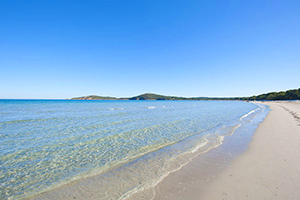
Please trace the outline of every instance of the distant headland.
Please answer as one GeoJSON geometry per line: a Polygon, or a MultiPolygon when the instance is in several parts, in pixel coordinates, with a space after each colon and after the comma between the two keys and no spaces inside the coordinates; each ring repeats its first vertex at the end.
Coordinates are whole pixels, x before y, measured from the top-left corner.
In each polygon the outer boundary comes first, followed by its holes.
{"type": "Polygon", "coordinates": [[[212,97],[185,97],[167,96],[150,93],[147,93],[132,97],[127,97],[121,98],[102,96],[92,95],[80,97],[71,98],[71,100],[239,100],[252,101],[259,100],[257,101],[266,100],[300,100],[300,88],[296,89],[277,92],[272,92],[255,96],[247,97],[230,97],[226,98],[212,97]]]}

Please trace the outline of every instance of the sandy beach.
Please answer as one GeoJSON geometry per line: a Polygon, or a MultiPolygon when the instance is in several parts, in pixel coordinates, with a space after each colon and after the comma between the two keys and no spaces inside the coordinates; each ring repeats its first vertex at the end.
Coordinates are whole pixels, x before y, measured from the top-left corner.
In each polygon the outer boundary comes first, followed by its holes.
{"type": "Polygon", "coordinates": [[[219,200],[232,199],[253,199],[257,200],[264,199],[284,199],[295,200],[300,198],[300,105],[300,101],[280,101],[276,102],[263,102],[263,104],[269,105],[271,110],[266,118],[258,127],[248,148],[245,152],[238,156],[228,165],[222,165],[222,160],[225,159],[218,149],[211,150],[210,154],[219,155],[220,161],[210,161],[202,157],[197,158],[177,172],[171,174],[154,189],[155,193],[155,199],[199,199],[210,200],[215,199],[219,200]],[[223,167],[214,166],[219,165],[223,167]]]}
{"type": "MultiPolygon", "coordinates": [[[[269,106],[271,110],[263,122],[258,125],[255,121],[251,121],[252,125],[237,130],[231,135],[226,137],[221,146],[212,149],[205,153],[191,159],[178,170],[171,173],[160,182],[153,188],[146,189],[128,196],[126,199],[168,199],[179,200],[183,199],[196,200],[218,200],[253,199],[257,200],[264,199],[282,199],[295,200],[300,198],[300,119],[300,101],[280,101],[276,102],[259,102],[269,106]]],[[[74,183],[66,185],[57,190],[36,196],[29,199],[75,199],[100,199],[100,192],[103,187],[98,184],[97,177],[81,180],[81,183],[74,183]]]]}

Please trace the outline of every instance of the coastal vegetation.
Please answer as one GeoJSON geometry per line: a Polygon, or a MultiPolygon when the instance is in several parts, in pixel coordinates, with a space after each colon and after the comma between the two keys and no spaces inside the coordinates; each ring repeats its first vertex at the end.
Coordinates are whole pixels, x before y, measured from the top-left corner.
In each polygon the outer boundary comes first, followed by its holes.
{"type": "Polygon", "coordinates": [[[259,96],[255,96],[240,98],[243,100],[252,100],[250,101],[256,100],[260,100],[258,101],[265,100],[300,100],[300,88],[296,89],[290,90],[285,91],[275,92],[271,92],[269,93],[258,95],[259,96]]]}
{"type": "Polygon", "coordinates": [[[272,92],[255,96],[247,97],[230,97],[226,98],[210,97],[188,97],[190,98],[184,97],[168,96],[160,95],[152,93],[147,93],[132,97],[127,98],[123,98],[109,97],[92,95],[88,96],[72,98],[72,100],[243,100],[252,101],[259,100],[257,101],[272,100],[300,100],[300,87],[299,89],[295,89],[291,90],[276,92],[272,92]]]}
{"type": "Polygon", "coordinates": [[[187,100],[187,98],[181,97],[171,96],[167,96],[161,95],[150,93],[146,93],[144,94],[130,98],[128,99],[131,100],[187,100]]]}
{"type": "Polygon", "coordinates": [[[106,97],[94,95],[88,95],[90,96],[78,97],[73,98],[70,100],[117,100],[117,98],[113,97],[106,97]]]}

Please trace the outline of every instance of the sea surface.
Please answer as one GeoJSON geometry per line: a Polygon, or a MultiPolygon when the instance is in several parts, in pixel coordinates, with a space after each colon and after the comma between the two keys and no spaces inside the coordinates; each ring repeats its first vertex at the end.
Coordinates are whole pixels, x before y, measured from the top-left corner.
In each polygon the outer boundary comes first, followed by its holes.
{"type": "Polygon", "coordinates": [[[87,178],[93,177],[93,186],[97,185],[97,196],[101,199],[126,199],[132,194],[154,186],[170,173],[177,170],[195,155],[203,154],[211,149],[219,147],[226,136],[234,134],[235,130],[253,123],[259,124],[268,113],[268,108],[264,105],[239,101],[127,101],[117,100],[113,101],[105,100],[98,101],[64,100],[0,100],[0,199],[18,199],[28,197],[62,187],[75,181],[79,182],[84,179],[85,187],[89,182],[87,178]]]}

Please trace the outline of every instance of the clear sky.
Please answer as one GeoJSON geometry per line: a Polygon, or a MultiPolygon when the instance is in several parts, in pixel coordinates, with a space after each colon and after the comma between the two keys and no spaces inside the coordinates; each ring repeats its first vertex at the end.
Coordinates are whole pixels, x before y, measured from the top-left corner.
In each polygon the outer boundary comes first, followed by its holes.
{"type": "Polygon", "coordinates": [[[103,96],[125,97],[137,95],[148,92],[169,95],[192,97],[216,97],[249,96],[274,91],[300,88],[300,0],[265,1],[259,0],[232,1],[194,0],[187,1],[167,0],[100,0],[96,1],[56,0],[30,1],[0,0],[0,98],[68,98],[93,94],[103,96]]]}

